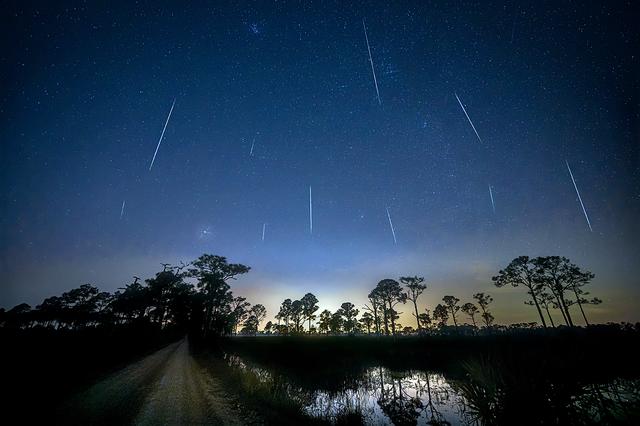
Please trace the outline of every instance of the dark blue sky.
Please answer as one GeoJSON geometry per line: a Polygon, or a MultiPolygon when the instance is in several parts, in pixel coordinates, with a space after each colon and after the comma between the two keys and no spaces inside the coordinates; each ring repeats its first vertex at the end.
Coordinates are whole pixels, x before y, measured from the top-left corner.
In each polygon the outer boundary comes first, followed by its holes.
{"type": "Polygon", "coordinates": [[[564,255],[597,274],[591,291],[606,302],[593,311],[595,319],[638,320],[630,299],[639,295],[640,139],[637,11],[630,2],[373,2],[348,4],[344,2],[136,2],[8,2],[1,18],[0,193],[0,305],[7,306],[23,301],[35,304],[45,297],[89,281],[110,291],[127,283],[132,275],[149,276],[164,262],[188,261],[208,251],[254,267],[235,289],[272,310],[285,297],[297,298],[312,290],[329,309],[348,299],[359,303],[379,279],[409,274],[424,275],[431,286],[428,304],[449,293],[465,299],[477,290],[493,292],[502,320],[530,319],[519,290],[493,289],[489,278],[516,255],[564,255]],[[365,18],[381,100],[378,105],[361,19],[365,18]],[[569,161],[594,231],[589,230],[564,161],[569,161]],[[177,101],[152,170],[149,165],[174,97],[177,101]],[[477,139],[453,93],[458,93],[481,138],[477,139]],[[309,234],[308,187],[313,189],[313,235],[309,234]],[[388,206],[398,240],[395,245],[386,214],[388,206]],[[496,201],[492,210],[489,185],[496,201]]]}

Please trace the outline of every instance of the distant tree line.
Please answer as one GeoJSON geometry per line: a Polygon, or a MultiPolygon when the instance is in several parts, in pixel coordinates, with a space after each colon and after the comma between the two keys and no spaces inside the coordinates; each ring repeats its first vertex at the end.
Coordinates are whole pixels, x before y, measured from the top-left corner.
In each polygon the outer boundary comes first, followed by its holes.
{"type": "MultiPolygon", "coordinates": [[[[268,312],[262,304],[252,305],[243,297],[233,295],[228,281],[251,271],[247,265],[228,263],[226,257],[204,254],[192,262],[175,266],[163,263],[163,270],[143,283],[135,276],[133,282],[113,293],[104,292],[89,284],[46,299],[34,308],[23,303],[7,311],[0,309],[0,326],[12,328],[38,327],[75,330],[96,327],[144,324],[162,328],[172,327],[204,335],[257,334],[268,312]]],[[[266,322],[262,332],[269,334],[348,334],[361,333],[383,335],[414,333],[476,332],[480,329],[493,330],[499,328],[491,311],[492,296],[483,292],[473,294],[472,301],[463,302],[457,297],[448,294],[432,310],[419,308],[419,299],[427,289],[425,278],[416,276],[404,276],[396,280],[387,278],[380,281],[367,297],[367,302],[360,310],[351,302],[344,302],[335,312],[325,309],[319,312],[318,298],[310,292],[298,300],[284,299],[273,321],[266,322]],[[415,326],[399,324],[401,307],[408,304],[415,326]]],[[[525,303],[536,308],[542,327],[556,327],[550,310],[558,310],[567,326],[574,327],[571,307],[577,307],[585,323],[589,325],[584,306],[602,303],[600,299],[586,297],[590,294],[584,288],[594,277],[593,273],[583,270],[563,257],[554,256],[531,258],[521,255],[491,279],[497,287],[512,286],[526,288],[528,297],[525,303]]],[[[522,328],[537,327],[537,322],[511,325],[522,328]]]]}
{"type": "Polygon", "coordinates": [[[9,310],[0,309],[0,326],[11,328],[24,328],[41,327],[62,330],[76,330],[97,327],[117,327],[121,326],[150,325],[160,328],[172,327],[207,335],[225,335],[240,330],[246,333],[257,333],[259,324],[266,315],[266,309],[261,304],[251,305],[245,298],[234,296],[227,282],[250,271],[249,266],[228,263],[225,257],[205,254],[188,264],[181,263],[177,266],[162,264],[163,270],[143,283],[135,276],[133,282],[113,293],[105,292],[90,284],[86,284],[57,296],[49,297],[34,308],[25,303],[20,304],[9,310]]]}
{"type": "MultiPolygon", "coordinates": [[[[492,296],[483,292],[473,294],[472,300],[461,304],[460,298],[448,294],[432,310],[419,308],[419,299],[427,288],[424,277],[408,276],[397,279],[382,279],[367,296],[368,302],[362,308],[362,315],[358,318],[359,311],[352,302],[344,302],[335,312],[325,309],[316,317],[315,312],[319,309],[317,297],[309,292],[299,300],[284,299],[275,318],[277,323],[268,322],[264,332],[283,334],[315,333],[328,334],[358,333],[387,335],[419,333],[473,332],[478,329],[493,330],[505,327],[496,325],[490,306],[494,300],[492,296]],[[398,322],[402,313],[398,308],[408,303],[415,325],[404,326],[398,322]],[[468,319],[469,323],[461,323],[468,319]],[[317,319],[317,324],[311,324],[317,319]]],[[[590,325],[583,307],[602,303],[598,298],[586,298],[589,294],[584,288],[594,277],[593,273],[584,271],[564,257],[553,256],[531,259],[525,255],[515,259],[492,279],[497,287],[508,285],[525,287],[530,298],[524,303],[536,307],[543,327],[547,327],[547,318],[551,327],[555,327],[550,310],[558,310],[567,326],[574,327],[570,308],[577,305],[586,325],[590,325]]],[[[511,324],[511,328],[531,328],[539,326],[537,322],[511,324]]]]}
{"type": "Polygon", "coordinates": [[[480,308],[470,302],[458,307],[459,299],[453,296],[445,296],[442,304],[438,304],[432,312],[425,308],[423,313],[418,307],[420,297],[427,288],[423,277],[402,277],[397,281],[393,279],[382,279],[368,295],[368,302],[362,309],[362,315],[358,318],[360,311],[352,302],[344,302],[335,312],[325,309],[317,317],[315,313],[318,309],[318,300],[315,295],[308,293],[299,300],[284,299],[275,317],[277,323],[268,322],[265,327],[265,332],[283,334],[317,333],[322,334],[352,334],[357,333],[389,335],[412,333],[443,332],[448,330],[448,321],[452,318],[455,330],[459,325],[457,314],[460,309],[471,318],[474,328],[479,328],[475,318],[477,314],[485,327],[492,327],[494,318],[489,309],[489,304],[493,301],[492,297],[483,293],[478,293],[473,296],[480,308]],[[404,326],[398,322],[401,313],[397,307],[411,302],[415,326],[404,326]],[[305,331],[304,323],[308,324],[305,331]],[[317,324],[311,324],[317,319],[317,324]]]}

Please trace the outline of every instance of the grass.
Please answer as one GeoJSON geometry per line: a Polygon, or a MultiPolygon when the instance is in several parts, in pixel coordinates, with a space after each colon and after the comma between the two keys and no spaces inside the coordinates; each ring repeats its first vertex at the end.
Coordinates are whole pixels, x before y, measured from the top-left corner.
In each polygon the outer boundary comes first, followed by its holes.
{"type": "Polygon", "coordinates": [[[247,416],[246,423],[252,423],[286,425],[315,424],[327,424],[324,421],[310,417],[303,410],[305,404],[303,400],[291,398],[288,388],[289,383],[280,376],[257,372],[252,369],[238,363],[230,362],[229,358],[223,358],[217,350],[212,351],[196,346],[196,357],[199,363],[203,367],[222,384],[226,392],[237,400],[242,410],[247,416]]]}
{"type": "MultiPolygon", "coordinates": [[[[420,370],[440,373],[464,395],[472,409],[485,424],[532,424],[539,420],[553,425],[561,418],[564,424],[592,424],[588,420],[578,423],[581,407],[576,407],[574,396],[584,395],[584,389],[593,384],[605,386],[613,380],[628,378],[637,384],[640,372],[634,349],[640,342],[640,332],[636,329],[621,330],[615,327],[594,327],[587,329],[561,329],[544,332],[538,330],[475,336],[401,336],[397,338],[366,336],[275,336],[235,337],[199,343],[217,365],[214,374],[221,375],[229,389],[238,395],[248,407],[265,414],[267,424],[298,424],[311,422],[302,409],[310,402],[303,399],[316,391],[335,392],[356,387],[365,370],[380,365],[392,371],[420,370]],[[240,363],[229,362],[228,355],[235,355],[255,368],[246,368],[240,363]]],[[[325,418],[320,420],[354,424],[362,423],[362,416],[356,411],[335,419],[325,418]]],[[[632,412],[638,408],[636,403],[625,407],[625,420],[637,419],[632,412]]]]}

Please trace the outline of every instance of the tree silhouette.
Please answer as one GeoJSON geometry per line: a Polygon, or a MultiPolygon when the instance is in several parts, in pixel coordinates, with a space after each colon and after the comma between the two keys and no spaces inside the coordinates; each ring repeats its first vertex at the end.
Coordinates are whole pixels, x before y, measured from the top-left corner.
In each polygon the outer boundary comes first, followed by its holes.
{"type": "Polygon", "coordinates": [[[238,333],[237,332],[238,325],[245,321],[248,317],[251,304],[247,302],[245,297],[237,297],[233,298],[231,302],[231,309],[233,320],[234,333],[238,333]]]}
{"type": "Polygon", "coordinates": [[[301,300],[303,307],[303,313],[304,317],[308,320],[308,332],[311,333],[311,321],[316,318],[314,314],[319,308],[317,304],[318,300],[314,294],[310,293],[306,293],[301,300]]]}
{"type": "Polygon", "coordinates": [[[447,325],[448,320],[449,316],[449,311],[447,307],[441,304],[438,304],[435,308],[433,312],[433,318],[438,321],[438,324],[441,328],[447,325]]]}
{"type": "Polygon", "coordinates": [[[260,322],[266,317],[266,308],[261,304],[255,304],[248,312],[247,318],[244,323],[244,326],[242,332],[245,334],[251,334],[255,335],[258,330],[260,322]]]}
{"type": "Polygon", "coordinates": [[[21,303],[8,310],[5,314],[5,321],[10,328],[24,328],[28,326],[29,322],[29,316],[31,312],[31,306],[26,303],[21,303]]]}
{"type": "Polygon", "coordinates": [[[377,292],[376,296],[382,300],[383,314],[383,318],[385,325],[385,334],[389,334],[389,322],[391,326],[391,333],[395,335],[396,329],[396,320],[398,317],[398,312],[395,311],[394,307],[400,303],[406,303],[407,298],[407,294],[403,292],[399,283],[392,279],[385,279],[379,282],[375,290],[377,292]]]}
{"type": "Polygon", "coordinates": [[[134,277],[134,282],[121,289],[124,291],[115,293],[115,299],[112,307],[116,314],[118,316],[128,322],[139,322],[143,320],[147,312],[150,307],[150,303],[148,295],[148,288],[137,281],[141,280],[137,277],[134,277]]]}
{"type": "Polygon", "coordinates": [[[560,310],[568,326],[574,326],[569,307],[574,304],[578,305],[586,325],[589,325],[583,306],[586,304],[597,304],[601,303],[601,299],[595,298],[590,300],[585,298],[589,293],[582,288],[591,282],[595,275],[589,271],[582,271],[581,268],[574,264],[567,258],[558,256],[536,257],[535,262],[539,269],[538,272],[540,281],[549,289],[556,299],[556,304],[560,310]],[[576,300],[570,300],[565,296],[565,292],[571,292],[575,296],[576,300]]]}
{"type": "Polygon", "coordinates": [[[537,279],[539,283],[549,289],[556,299],[556,302],[567,325],[572,327],[574,325],[569,310],[569,306],[573,303],[564,296],[568,286],[566,274],[570,264],[569,260],[563,257],[555,256],[548,256],[546,257],[536,257],[532,262],[537,268],[537,279]]]}
{"type": "Polygon", "coordinates": [[[453,296],[448,295],[443,297],[443,301],[449,313],[450,313],[454,323],[454,325],[457,329],[457,325],[456,314],[460,309],[458,305],[459,299],[453,296]]]}
{"type": "MultiPolygon", "coordinates": [[[[540,305],[545,311],[549,320],[551,327],[555,329],[555,324],[549,310],[550,307],[557,308],[559,307],[555,301],[555,297],[549,293],[543,290],[539,293],[538,297],[538,301],[540,305]]],[[[525,305],[534,306],[532,299],[524,302],[525,305]]]]}
{"type": "Polygon", "coordinates": [[[539,268],[538,264],[533,262],[528,256],[521,256],[516,258],[504,269],[499,271],[498,275],[491,278],[497,287],[502,287],[509,285],[516,287],[520,285],[524,286],[532,299],[533,304],[536,308],[544,328],[548,327],[541,310],[538,299],[544,285],[540,280],[539,273],[539,268]]]}
{"type": "Polygon", "coordinates": [[[380,296],[378,289],[377,288],[372,291],[368,294],[369,305],[365,304],[364,309],[370,313],[373,317],[376,334],[380,334],[381,316],[384,309],[383,303],[384,303],[380,296]]]}
{"type": "Polygon", "coordinates": [[[226,334],[232,325],[229,317],[230,309],[230,303],[233,298],[230,288],[227,281],[250,271],[250,267],[240,264],[229,264],[225,257],[207,254],[203,254],[191,264],[192,268],[189,269],[188,276],[193,277],[197,279],[197,286],[203,295],[204,313],[204,318],[203,331],[205,335],[210,332],[219,335],[226,334]]]}
{"type": "Polygon", "coordinates": [[[345,332],[349,333],[353,333],[354,329],[357,325],[357,321],[356,318],[359,312],[351,302],[345,302],[344,304],[343,302],[339,311],[344,318],[343,325],[345,332]]]}
{"type": "Polygon", "coordinates": [[[406,286],[407,290],[407,298],[413,302],[414,308],[414,315],[416,319],[417,323],[417,329],[420,333],[421,327],[417,305],[417,301],[420,295],[426,290],[427,286],[423,283],[425,278],[421,277],[413,276],[415,277],[401,277],[400,282],[406,286]]]}
{"type": "Polygon", "coordinates": [[[162,264],[165,269],[161,272],[157,273],[155,277],[150,279],[146,280],[147,286],[147,297],[149,297],[152,308],[149,313],[153,321],[157,323],[160,327],[164,327],[171,319],[170,317],[172,313],[169,310],[169,305],[175,288],[183,284],[183,278],[181,274],[176,274],[172,268],[169,268],[168,264],[162,264]]]}
{"type": "Polygon", "coordinates": [[[371,333],[371,328],[374,324],[374,317],[368,312],[364,312],[362,316],[359,321],[363,329],[366,329],[368,335],[371,333]]]}
{"type": "Polygon", "coordinates": [[[471,318],[474,327],[478,327],[475,320],[475,316],[478,312],[478,308],[472,303],[468,302],[463,305],[462,304],[461,310],[471,318]]]}
{"type": "Polygon", "coordinates": [[[302,324],[304,320],[304,305],[300,300],[296,300],[291,303],[290,316],[291,320],[293,323],[295,332],[299,334],[302,330],[302,324]]]}
{"type": "Polygon", "coordinates": [[[318,326],[319,332],[327,334],[331,329],[331,323],[332,313],[328,310],[325,309],[320,313],[319,318],[318,326]]]}
{"type": "Polygon", "coordinates": [[[482,312],[481,316],[484,322],[486,327],[490,327],[493,323],[494,319],[493,315],[489,312],[488,307],[493,301],[493,298],[489,295],[482,292],[473,295],[473,298],[476,299],[478,305],[479,305],[482,312]]]}
{"type": "Polygon", "coordinates": [[[285,324],[284,323],[287,334],[289,331],[289,323],[291,316],[291,309],[292,303],[291,299],[285,299],[282,303],[279,312],[276,316],[277,321],[283,320],[285,324]]]}
{"type": "Polygon", "coordinates": [[[429,329],[432,323],[432,319],[429,310],[425,308],[425,312],[420,314],[419,313],[419,319],[421,326],[422,329],[429,329]]]}
{"type": "Polygon", "coordinates": [[[339,308],[336,312],[331,315],[330,326],[330,328],[331,332],[337,334],[342,332],[343,324],[344,322],[342,312],[339,308]]]}
{"type": "Polygon", "coordinates": [[[181,263],[177,266],[162,262],[162,270],[143,283],[138,276],[129,284],[113,293],[105,292],[90,284],[85,284],[56,296],[47,298],[33,310],[27,304],[22,304],[3,314],[0,323],[5,327],[25,328],[35,326],[53,329],[79,330],[88,328],[140,326],[147,330],[151,327],[160,330],[169,328],[183,332],[187,331],[202,335],[224,335],[236,330],[238,323],[251,317],[251,321],[245,325],[262,321],[265,314],[263,306],[258,304],[248,311],[249,304],[243,296],[234,298],[227,281],[248,272],[250,268],[239,264],[229,264],[224,257],[204,254],[190,264],[181,263]],[[194,277],[196,286],[186,280],[194,277]]]}

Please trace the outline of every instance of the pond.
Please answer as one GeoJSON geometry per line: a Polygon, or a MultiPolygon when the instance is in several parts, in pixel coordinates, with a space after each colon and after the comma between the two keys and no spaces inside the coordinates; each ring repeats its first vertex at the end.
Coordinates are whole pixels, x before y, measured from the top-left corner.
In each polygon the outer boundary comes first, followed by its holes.
{"type": "Polygon", "coordinates": [[[397,371],[381,366],[371,366],[341,374],[331,374],[330,381],[322,380],[316,387],[313,380],[307,380],[249,362],[236,355],[225,355],[228,365],[255,376],[273,392],[295,401],[307,415],[334,423],[362,423],[370,425],[474,425],[513,424],[514,420],[519,424],[626,424],[637,416],[640,399],[640,380],[616,378],[595,383],[584,383],[541,380],[537,376],[521,377],[482,361],[464,363],[463,374],[418,370],[397,371]]]}

